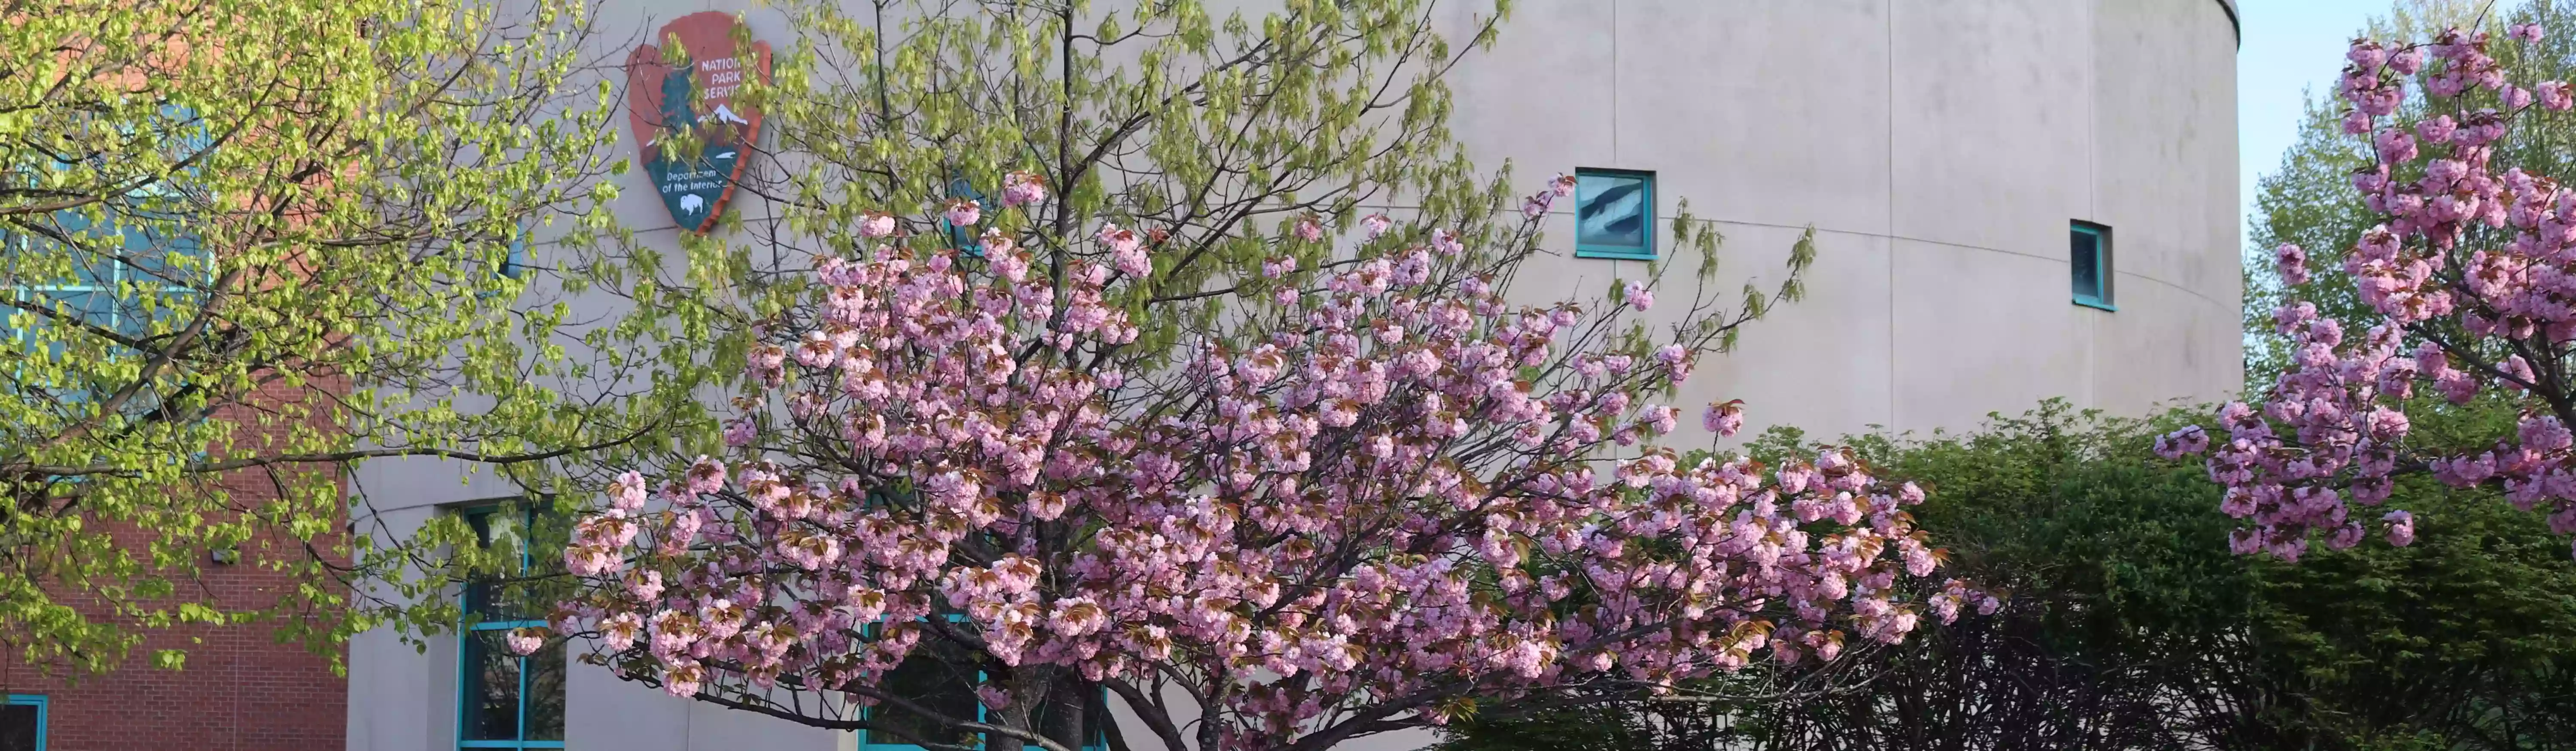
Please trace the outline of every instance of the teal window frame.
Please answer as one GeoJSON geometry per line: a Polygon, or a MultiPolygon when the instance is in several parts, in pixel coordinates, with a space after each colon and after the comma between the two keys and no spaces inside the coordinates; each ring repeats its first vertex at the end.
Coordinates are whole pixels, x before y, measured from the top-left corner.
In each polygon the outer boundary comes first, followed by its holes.
{"type": "MultiPolygon", "coordinates": [[[[927,751],[925,747],[917,744],[898,742],[882,742],[871,739],[869,730],[856,730],[857,745],[860,751],[927,751]]],[[[1086,725],[1087,736],[1079,751],[1107,751],[1106,729],[1086,725]]],[[[988,709],[977,696],[975,704],[977,722],[987,722],[988,709]]],[[[947,621],[954,623],[967,621],[963,614],[951,613],[944,615],[947,621]]],[[[875,714],[875,707],[861,708],[860,717],[864,720],[875,714]]],[[[988,679],[987,675],[979,670],[975,680],[976,687],[984,684],[988,679]]],[[[1106,697],[1105,689],[1099,699],[1105,703],[1106,697]]],[[[984,743],[979,739],[975,747],[982,748],[984,743]]],[[[868,629],[872,635],[876,628],[872,626],[868,629]]],[[[969,686],[970,694],[975,686],[969,686]]],[[[1115,716],[1109,716],[1111,722],[1115,716]]],[[[901,669],[900,663],[896,669],[901,669]]]]}
{"type": "Polygon", "coordinates": [[[2114,255],[2112,228],[2107,225],[2073,219],[2070,223],[2070,243],[2069,250],[2071,299],[2074,304],[2116,313],[2113,263],[2114,255]],[[2081,275],[2088,259],[2094,277],[2088,281],[2081,275]],[[2089,250],[2080,243],[2089,237],[2089,250]]]}
{"type": "MultiPolygon", "coordinates": [[[[59,312],[72,298],[86,301],[105,300],[105,321],[95,320],[100,311],[72,308],[88,323],[132,336],[143,332],[126,325],[122,291],[130,273],[138,280],[161,278],[147,271],[136,271],[132,264],[121,259],[108,261],[104,275],[85,271],[66,284],[15,285],[1,290],[14,302],[24,303],[52,297],[59,312]]],[[[204,256],[206,251],[191,237],[150,238],[139,227],[115,225],[116,211],[105,214],[110,223],[103,229],[79,209],[67,209],[52,213],[56,225],[66,234],[104,240],[111,236],[118,239],[129,256],[138,250],[170,257],[183,255],[204,256]]],[[[187,161],[213,147],[213,137],[189,108],[164,104],[160,109],[161,116],[172,123],[172,134],[160,143],[189,152],[178,161],[187,161]]],[[[164,179],[126,191],[124,198],[146,201],[142,206],[126,206],[125,212],[146,212],[151,198],[175,198],[179,193],[164,179]]],[[[7,256],[29,250],[38,239],[17,233],[0,233],[0,264],[7,256]]],[[[31,346],[31,332],[8,324],[8,319],[23,312],[13,309],[0,310],[0,328],[16,346],[31,346]]],[[[209,262],[202,281],[210,285],[216,277],[209,262]]],[[[52,168],[59,170],[71,165],[56,161],[52,168]]],[[[192,175],[199,167],[192,165],[184,169],[192,175]]],[[[130,134],[132,124],[117,126],[130,134]]],[[[58,350],[49,356],[58,358],[66,355],[58,350]]],[[[183,289],[179,294],[188,296],[196,292],[183,289]]]]}
{"type": "MultiPolygon", "coordinates": [[[[209,288],[217,277],[210,255],[190,236],[152,237],[144,227],[115,223],[118,215],[154,213],[153,199],[184,199],[167,178],[128,190],[119,205],[104,213],[106,224],[92,222],[84,211],[72,208],[52,213],[54,225],[65,234],[100,242],[115,239],[123,255],[147,259],[158,257],[163,273],[142,269],[122,258],[106,261],[102,269],[83,269],[67,283],[0,286],[0,297],[14,303],[49,303],[54,311],[78,316],[86,325],[112,330],[129,337],[147,336],[151,321],[141,309],[128,313],[131,301],[124,293],[129,283],[162,283],[161,294],[187,299],[205,291],[171,284],[185,284],[168,271],[180,267],[170,259],[186,256],[198,258],[203,270],[196,283],[209,288]]],[[[185,162],[214,147],[212,135],[190,108],[164,104],[159,111],[170,127],[159,143],[188,152],[176,160],[185,162]]],[[[0,305],[0,344],[32,354],[37,340],[33,328],[20,328],[12,323],[19,315],[31,318],[31,326],[49,325],[38,314],[0,305]]],[[[0,232],[0,267],[10,263],[10,256],[30,251],[43,239],[27,233],[0,232]]],[[[66,384],[53,384],[52,398],[64,404],[85,403],[89,394],[66,384]]],[[[62,341],[47,346],[43,359],[57,361],[69,355],[62,341]]],[[[13,389],[29,388],[23,369],[8,373],[13,389]]],[[[149,393],[139,409],[149,409],[157,395],[149,393]]],[[[205,451],[191,453],[190,460],[203,460],[205,451]]],[[[199,167],[191,164],[182,173],[195,174],[199,167]]],[[[54,162],[53,169],[67,168],[69,163],[54,162]]],[[[87,478],[75,477],[65,482],[85,482],[87,478]]],[[[132,124],[118,126],[131,133],[132,124]]]]}
{"type": "MultiPolygon", "coordinates": [[[[139,315],[128,315],[123,294],[125,284],[164,281],[164,276],[138,269],[124,259],[106,261],[101,273],[86,271],[68,283],[12,286],[6,290],[16,302],[40,302],[50,298],[57,310],[76,314],[89,324],[131,336],[145,335],[148,322],[139,315]],[[70,300],[82,300],[87,304],[73,305],[70,300]]],[[[128,251],[156,252],[171,255],[202,255],[194,241],[183,237],[158,240],[145,236],[139,228],[111,225],[101,230],[76,211],[67,210],[57,214],[56,221],[67,233],[105,240],[111,237],[119,239],[128,251]],[[159,247],[165,240],[169,247],[159,247]]],[[[30,236],[12,233],[0,239],[0,253],[28,252],[38,240],[30,236]]],[[[12,338],[25,345],[30,338],[30,330],[7,326],[12,338]]],[[[196,291],[183,289],[174,294],[191,297],[196,291]]],[[[211,272],[205,281],[212,282],[211,272]]]]}
{"type": "MultiPolygon", "coordinates": [[[[458,749],[560,749],[566,747],[566,740],[528,740],[530,676],[529,662],[543,654],[512,657],[517,666],[516,717],[517,738],[509,739],[467,739],[472,721],[473,690],[479,678],[476,673],[474,641],[484,633],[547,625],[544,620],[477,620],[482,603],[475,599],[475,584],[469,583],[460,603],[466,620],[460,627],[457,654],[457,667],[455,740],[458,749]]],[[[534,568],[534,556],[528,543],[526,530],[533,529],[536,518],[534,508],[499,506],[480,506],[460,510],[480,536],[489,534],[488,519],[497,514],[514,511],[520,515],[519,573],[523,575],[534,568]]]]}
{"type": "Polygon", "coordinates": [[[0,701],[0,705],[11,706],[34,706],[36,715],[34,751],[45,751],[47,747],[49,700],[46,695],[22,694],[9,694],[4,701],[0,701]]]}
{"type": "Polygon", "coordinates": [[[1577,188],[1574,197],[1576,257],[1622,260],[1656,260],[1657,212],[1656,173],[1652,171],[1579,167],[1576,171],[1577,188]],[[1637,179],[1642,183],[1641,210],[1641,245],[1635,246],[1583,242],[1581,224],[1587,179],[1592,177],[1637,179]]]}

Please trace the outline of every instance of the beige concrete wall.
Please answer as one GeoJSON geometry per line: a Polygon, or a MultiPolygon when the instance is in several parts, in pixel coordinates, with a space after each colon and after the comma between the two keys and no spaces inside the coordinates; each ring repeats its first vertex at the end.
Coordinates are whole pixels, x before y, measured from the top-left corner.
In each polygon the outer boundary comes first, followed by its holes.
{"type": "MultiPolygon", "coordinates": [[[[2239,225],[2235,184],[2234,29],[2227,7],[2211,0],[1807,0],[1617,0],[1520,3],[1495,50],[1459,71],[1457,129],[1482,164],[1510,159],[1524,184],[1584,166],[1656,171],[1659,221],[1685,200],[1724,234],[1719,290],[1780,279],[1788,247],[1807,225],[1819,231],[1808,299],[1749,327],[1735,356],[1705,365],[1683,396],[1686,405],[1743,397],[1752,425],[1791,424],[1815,434],[1974,428],[1989,411],[2019,412],[2050,396],[2133,415],[2166,401],[2219,399],[2241,388],[2239,225]],[[2116,313],[2072,305],[2066,239],[2070,219],[2113,226],[2116,313]]],[[[1527,300],[1603,292],[1613,279],[1647,274],[1643,262],[1571,258],[1571,219],[1563,212],[1550,223],[1553,251],[1517,294],[1527,300]]],[[[1668,281],[1686,282],[1697,261],[1675,257],[1668,281]]]]}
{"type": "MultiPolygon", "coordinates": [[[[1510,159],[1525,186],[1582,166],[1656,171],[1659,219],[1685,199],[1727,236],[1715,287],[1730,299],[1747,278],[1776,283],[1791,244],[1805,226],[1819,230],[1808,298],[1748,328],[1734,356],[1704,363],[1680,404],[1746,398],[1754,426],[1792,423],[1815,434],[1972,428],[1988,411],[2020,412],[2051,396],[2132,415],[2168,399],[2217,399],[2241,388],[2240,288],[2233,19],[2220,0],[1521,0],[1497,47],[1458,70],[1455,128],[1487,167],[1510,159]],[[2070,219],[2113,226],[2116,313],[2072,305],[2065,236],[2070,219]]],[[[570,684],[568,731],[571,748],[707,751],[843,748],[850,737],[674,699],[576,664],[570,684]]],[[[351,643],[350,748],[383,751],[452,748],[456,713],[453,640],[422,655],[379,632],[351,643]]],[[[449,461],[371,463],[354,479],[369,501],[361,514],[405,530],[443,505],[512,492],[449,461]]],[[[1551,217],[1551,249],[1513,293],[1530,301],[1603,293],[1614,278],[1645,275],[1646,263],[1571,258],[1571,218],[1551,217]]],[[[603,40],[630,45],[670,18],[696,11],[751,9],[755,0],[605,0],[603,40]]],[[[669,219],[637,170],[615,210],[650,241],[670,243],[669,219]]],[[[775,13],[749,10],[755,35],[783,48],[793,33],[775,13]]],[[[1659,314],[1680,307],[1696,262],[1675,262],[1659,314]]],[[[1350,747],[1408,750],[1434,739],[1427,731],[1374,736],[1350,747]]],[[[733,210],[763,216],[755,199],[737,195],[733,210]]],[[[1469,3],[1448,3],[1452,26],[1464,22],[1469,3]]]]}

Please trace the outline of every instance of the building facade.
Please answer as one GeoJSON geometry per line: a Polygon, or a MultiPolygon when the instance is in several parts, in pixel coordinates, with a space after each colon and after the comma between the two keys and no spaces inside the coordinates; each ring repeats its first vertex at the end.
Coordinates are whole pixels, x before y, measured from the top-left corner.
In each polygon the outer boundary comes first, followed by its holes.
{"type": "MultiPolygon", "coordinates": [[[[2235,14],[2228,0],[1524,0],[1491,51],[1474,55],[1449,79],[1459,99],[1452,126],[1484,166],[1510,161],[1526,186],[1558,173],[1576,174],[1582,187],[1549,218],[1550,249],[1514,293],[1535,301],[1602,294],[1615,279],[1646,276],[1649,259],[1664,261],[1672,278],[1689,279],[1696,260],[1670,253],[1668,222],[1682,200],[1725,235],[1718,289],[1778,280],[1793,242],[1812,226],[1817,252],[1804,299],[1747,328],[1735,354],[1704,364],[1678,404],[1744,398],[1754,425],[1796,424],[1814,435],[1973,429],[1988,412],[2019,413],[2052,396],[2124,414],[2232,395],[2241,387],[2241,225],[2236,184],[2235,14]]],[[[554,655],[536,661],[496,657],[472,635],[433,640],[421,652],[383,632],[351,643],[347,746],[354,751],[444,751],[463,748],[583,748],[658,751],[879,748],[850,733],[819,730],[670,697],[554,655]]],[[[395,532],[518,490],[448,463],[408,461],[371,463],[360,477],[376,519],[395,532]]],[[[795,29],[749,0],[613,0],[604,7],[605,39],[640,40],[668,19],[700,10],[744,11],[755,36],[784,47],[795,29]]],[[[631,174],[620,216],[662,243],[677,233],[640,175],[631,174]]],[[[1433,739],[1421,733],[1368,738],[1354,748],[1410,749],[1433,739]]]]}

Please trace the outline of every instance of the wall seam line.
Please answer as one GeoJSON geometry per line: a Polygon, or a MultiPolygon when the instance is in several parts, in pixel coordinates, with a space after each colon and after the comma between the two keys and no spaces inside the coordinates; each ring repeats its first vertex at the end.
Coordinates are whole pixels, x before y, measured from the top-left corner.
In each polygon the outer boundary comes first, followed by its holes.
{"type": "Polygon", "coordinates": [[[1886,243],[1887,330],[1888,335],[1886,364],[1887,432],[1902,434],[1898,410],[1897,381],[1897,289],[1894,200],[1896,176],[1894,170],[1894,135],[1896,116],[1894,104],[1894,59],[1896,50],[1893,41],[1895,0],[1887,0],[1885,6],[1884,43],[1886,86],[1886,153],[1885,236],[1890,238],[1886,243]]]}
{"type": "MultiPolygon", "coordinates": [[[[2099,120],[2100,77],[2103,22],[2101,18],[2102,6],[2097,2],[2087,8],[2089,32],[2086,37],[2089,63],[2084,70],[2087,145],[2086,162],[2088,174],[2087,212],[2097,222],[2102,216],[2101,199],[2103,180],[2099,162],[2102,137],[2099,120]]],[[[2101,402],[2101,352],[2104,345],[2104,329],[2111,324],[2106,317],[2093,317],[2087,332],[2085,380],[2083,386],[2088,406],[2099,406],[2101,402]]],[[[2118,249],[2114,233],[2109,253],[2110,268],[2101,282],[2116,307],[2119,288],[2118,249]]]]}

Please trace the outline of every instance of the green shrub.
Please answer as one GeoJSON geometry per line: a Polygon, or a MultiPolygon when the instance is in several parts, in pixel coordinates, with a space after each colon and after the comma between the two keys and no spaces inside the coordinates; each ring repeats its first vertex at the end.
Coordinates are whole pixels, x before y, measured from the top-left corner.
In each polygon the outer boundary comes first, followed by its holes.
{"type": "MultiPolygon", "coordinates": [[[[1546,715],[1477,718],[1452,730],[1447,750],[1555,748],[1607,751],[1695,748],[1807,749],[1960,748],[2067,749],[2261,748],[2310,749],[2576,749],[2576,569],[2566,541],[2487,491],[2457,491],[2414,477],[2389,501],[2421,518],[2418,543],[2402,549],[2374,540],[2347,552],[2318,551],[2297,566],[2229,554],[2225,535],[2236,523],[2217,511],[2219,492],[2196,462],[2161,461],[2150,450],[2151,437],[2206,410],[2142,421],[2106,418],[2053,402],[2021,417],[1997,417],[1979,433],[1922,440],[1849,439],[1880,474],[1921,482],[1932,494],[1916,515],[1950,553],[1951,572],[2010,594],[2004,612],[1922,630],[1900,647],[1851,653],[1829,668],[1768,669],[1713,679],[1690,702],[1629,700],[1546,715]]],[[[2513,417],[2491,404],[2427,412],[2419,434],[2428,441],[2482,433],[2476,426],[2513,417]]],[[[1775,431],[1749,447],[1757,456],[1782,453],[1805,440],[1793,431],[1775,431]]]]}

